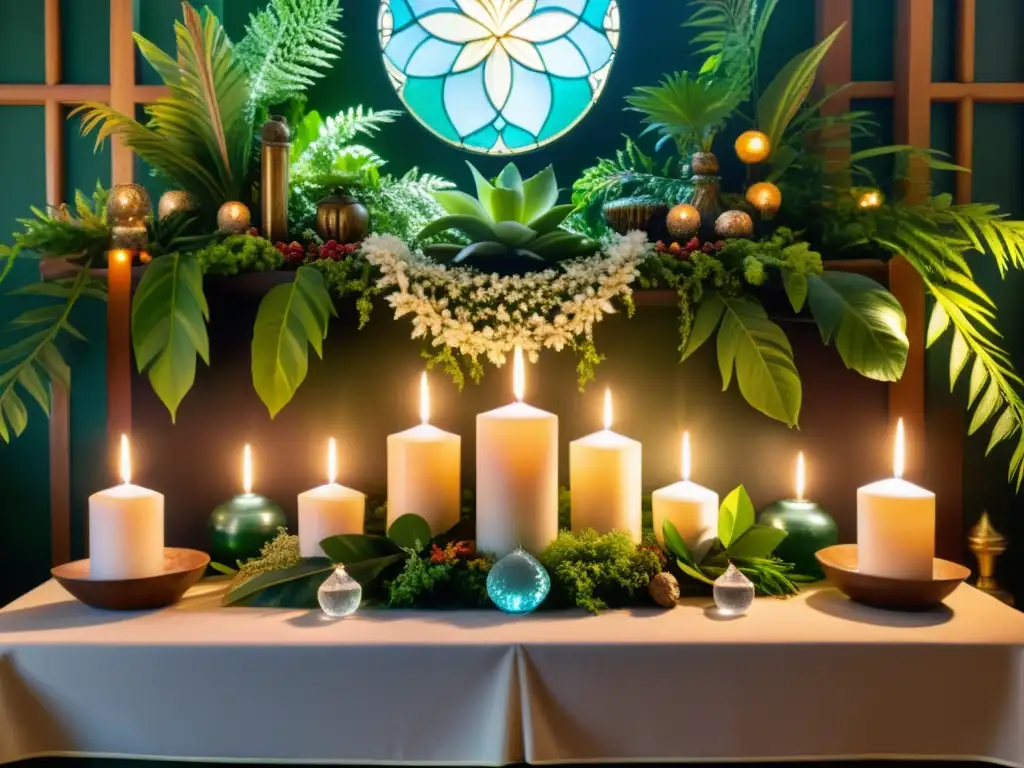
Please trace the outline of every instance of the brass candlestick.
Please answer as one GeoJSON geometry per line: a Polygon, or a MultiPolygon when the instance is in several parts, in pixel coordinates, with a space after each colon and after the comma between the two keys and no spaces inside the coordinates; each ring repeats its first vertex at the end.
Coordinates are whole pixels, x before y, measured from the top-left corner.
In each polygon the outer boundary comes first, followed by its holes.
{"type": "Polygon", "coordinates": [[[281,241],[287,238],[288,221],[290,133],[286,118],[274,115],[265,123],[261,130],[261,175],[260,198],[262,233],[263,237],[272,242],[281,241]]]}
{"type": "Polygon", "coordinates": [[[976,584],[977,588],[1009,605],[1014,605],[1013,595],[1000,588],[994,576],[997,558],[1007,550],[1008,540],[992,526],[988,513],[984,511],[977,523],[971,529],[968,536],[969,547],[978,559],[978,578],[976,584]]]}

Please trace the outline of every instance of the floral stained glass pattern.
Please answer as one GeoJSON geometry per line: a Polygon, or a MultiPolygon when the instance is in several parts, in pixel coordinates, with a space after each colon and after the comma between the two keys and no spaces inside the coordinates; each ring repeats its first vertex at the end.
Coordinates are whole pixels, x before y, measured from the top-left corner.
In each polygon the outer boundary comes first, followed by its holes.
{"type": "Polygon", "coordinates": [[[585,116],[602,93],[619,43],[619,0],[382,0],[379,17],[379,30],[385,65],[394,85],[409,111],[425,126],[442,139],[470,151],[489,154],[525,153],[551,142],[566,134],[585,116]]]}

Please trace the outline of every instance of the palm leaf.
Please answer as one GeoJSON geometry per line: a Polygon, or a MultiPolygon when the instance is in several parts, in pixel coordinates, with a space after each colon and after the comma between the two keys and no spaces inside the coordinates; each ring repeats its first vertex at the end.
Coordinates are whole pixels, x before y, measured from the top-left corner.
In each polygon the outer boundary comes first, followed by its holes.
{"type": "Polygon", "coordinates": [[[683,71],[668,75],[658,86],[638,87],[627,99],[631,110],[642,113],[647,132],[658,132],[664,140],[670,139],[676,142],[683,155],[699,149],[708,150],[715,134],[742,101],[745,95],[725,80],[708,80],[692,77],[689,72],[683,71]]]}

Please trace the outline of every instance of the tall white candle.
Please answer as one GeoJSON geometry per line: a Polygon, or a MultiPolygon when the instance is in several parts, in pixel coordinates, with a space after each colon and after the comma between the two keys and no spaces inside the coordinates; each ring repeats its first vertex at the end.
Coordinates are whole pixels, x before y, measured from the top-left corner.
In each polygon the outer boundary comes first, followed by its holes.
{"type": "Polygon", "coordinates": [[[477,484],[476,507],[477,546],[480,551],[502,556],[519,546],[535,553],[543,550],[558,534],[558,417],[524,403],[525,375],[521,349],[517,348],[514,357],[514,386],[516,403],[478,416],[476,456],[477,484]]]}
{"type": "Polygon", "coordinates": [[[857,530],[858,570],[866,574],[897,579],[932,579],[935,541],[935,494],[902,479],[904,464],[904,444],[903,421],[899,419],[897,426],[894,454],[894,477],[867,485],[857,490],[857,530]]]}
{"type": "Polygon", "coordinates": [[[420,383],[420,425],[400,433],[390,435],[387,440],[387,526],[405,514],[415,513],[426,520],[435,536],[449,530],[458,522],[460,515],[460,495],[461,437],[429,425],[430,411],[429,391],[426,373],[423,372],[420,383]]]}
{"type": "Polygon", "coordinates": [[[120,449],[120,472],[123,484],[91,495],[89,501],[90,578],[104,580],[145,578],[161,574],[164,570],[164,498],[162,494],[130,483],[130,451],[127,437],[122,435],[120,449]]]}
{"type": "Polygon", "coordinates": [[[652,495],[652,522],[657,539],[664,547],[663,525],[666,520],[673,524],[691,553],[700,558],[716,538],[719,507],[719,497],[715,492],[690,481],[691,457],[689,433],[685,432],[682,439],[682,481],[655,491],[652,495]]]}
{"type": "Polygon", "coordinates": [[[574,532],[592,529],[600,533],[618,531],[630,534],[634,541],[640,543],[642,536],[642,448],[640,443],[611,431],[612,419],[612,403],[610,391],[606,391],[604,409],[604,430],[570,442],[570,484],[572,528],[574,532]]]}
{"type": "Polygon", "coordinates": [[[363,534],[365,521],[365,495],[336,483],[336,442],[332,437],[328,443],[327,484],[299,494],[298,499],[299,539],[301,557],[324,557],[325,553],[319,544],[324,538],[344,534],[363,534]]]}

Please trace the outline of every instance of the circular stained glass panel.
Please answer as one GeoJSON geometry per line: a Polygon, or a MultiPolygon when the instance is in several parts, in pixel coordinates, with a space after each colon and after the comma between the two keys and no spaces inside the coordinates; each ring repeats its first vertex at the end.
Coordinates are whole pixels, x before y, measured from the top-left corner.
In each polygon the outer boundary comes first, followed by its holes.
{"type": "Polygon", "coordinates": [[[514,154],[534,150],[565,135],[589,112],[605,86],[619,41],[619,0],[382,0],[378,24],[385,65],[396,89],[409,111],[426,127],[443,140],[473,152],[488,154],[514,154]]]}

